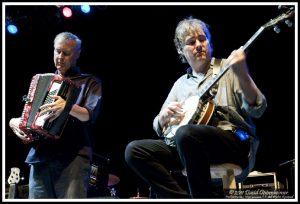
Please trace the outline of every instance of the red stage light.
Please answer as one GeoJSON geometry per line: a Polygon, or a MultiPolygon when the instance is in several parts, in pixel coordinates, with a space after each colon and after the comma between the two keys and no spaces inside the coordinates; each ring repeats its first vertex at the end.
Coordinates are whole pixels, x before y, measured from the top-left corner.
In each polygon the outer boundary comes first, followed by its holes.
{"type": "Polygon", "coordinates": [[[70,18],[72,15],[72,10],[68,7],[64,7],[62,11],[63,14],[66,18],[70,18]]]}

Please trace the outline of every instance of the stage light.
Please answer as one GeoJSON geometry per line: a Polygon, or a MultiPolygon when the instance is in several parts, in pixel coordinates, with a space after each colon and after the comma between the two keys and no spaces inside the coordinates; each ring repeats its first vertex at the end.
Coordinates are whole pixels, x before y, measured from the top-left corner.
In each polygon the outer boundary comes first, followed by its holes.
{"type": "Polygon", "coordinates": [[[71,8],[68,7],[64,7],[62,11],[62,12],[64,16],[64,17],[69,18],[72,16],[72,12],[71,8]]]}
{"type": "Polygon", "coordinates": [[[19,31],[18,30],[17,26],[13,25],[14,24],[9,24],[7,27],[8,32],[11,34],[15,34],[19,31]]]}
{"type": "Polygon", "coordinates": [[[84,13],[89,13],[90,11],[90,6],[88,5],[82,5],[81,7],[81,11],[84,13]]]}

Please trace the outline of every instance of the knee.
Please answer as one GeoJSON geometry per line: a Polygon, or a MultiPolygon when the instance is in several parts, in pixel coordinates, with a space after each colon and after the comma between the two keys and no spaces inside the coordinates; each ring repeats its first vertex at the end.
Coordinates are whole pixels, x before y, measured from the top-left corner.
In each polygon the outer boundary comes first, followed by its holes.
{"type": "Polygon", "coordinates": [[[182,144],[186,142],[191,134],[191,128],[187,125],[179,127],[175,134],[174,139],[176,142],[176,144],[182,144]]]}
{"type": "Polygon", "coordinates": [[[125,151],[125,161],[129,164],[133,163],[138,157],[139,148],[138,147],[139,145],[139,141],[132,141],[126,146],[125,151]]]}
{"type": "Polygon", "coordinates": [[[190,144],[194,144],[195,142],[199,144],[201,143],[205,143],[207,136],[205,128],[205,126],[197,125],[198,126],[188,125],[184,125],[186,126],[181,126],[177,131],[174,137],[176,144],[180,146],[183,145],[189,146],[190,144]]]}

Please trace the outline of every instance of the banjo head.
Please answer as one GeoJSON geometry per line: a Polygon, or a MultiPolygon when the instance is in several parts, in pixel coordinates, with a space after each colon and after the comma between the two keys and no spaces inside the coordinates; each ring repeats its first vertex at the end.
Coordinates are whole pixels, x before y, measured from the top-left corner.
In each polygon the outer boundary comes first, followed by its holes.
{"type": "Polygon", "coordinates": [[[165,134],[164,132],[166,138],[172,138],[175,134],[178,128],[189,123],[192,119],[194,115],[197,110],[200,99],[199,96],[195,96],[192,96],[185,100],[183,104],[183,111],[185,114],[184,118],[178,123],[176,124],[172,124],[166,129],[165,134]]]}

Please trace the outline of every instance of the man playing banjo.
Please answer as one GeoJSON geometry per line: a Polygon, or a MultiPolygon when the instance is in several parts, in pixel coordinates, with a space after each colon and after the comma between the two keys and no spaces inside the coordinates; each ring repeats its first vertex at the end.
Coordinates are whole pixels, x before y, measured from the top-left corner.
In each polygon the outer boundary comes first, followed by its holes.
{"type": "Polygon", "coordinates": [[[174,42],[179,55],[183,62],[187,62],[190,66],[185,74],[175,82],[159,113],[153,121],[154,130],[164,139],[153,140],[153,139],[136,140],[129,143],[125,151],[125,158],[129,166],[145,181],[151,186],[159,198],[213,198],[210,170],[210,164],[232,163],[244,168],[253,168],[256,151],[255,147],[256,143],[255,126],[251,119],[261,117],[267,106],[265,97],[258,88],[248,72],[244,50],[241,48],[232,52],[227,59],[220,60],[212,57],[212,45],[210,39],[210,33],[207,26],[203,21],[191,17],[181,21],[176,28],[174,42]],[[183,189],[169,172],[173,169],[185,169],[187,174],[188,190],[183,189]],[[231,67],[216,83],[210,83],[213,77],[222,71],[219,69],[225,66],[231,67]],[[211,85],[210,89],[206,88],[211,85]]]}

